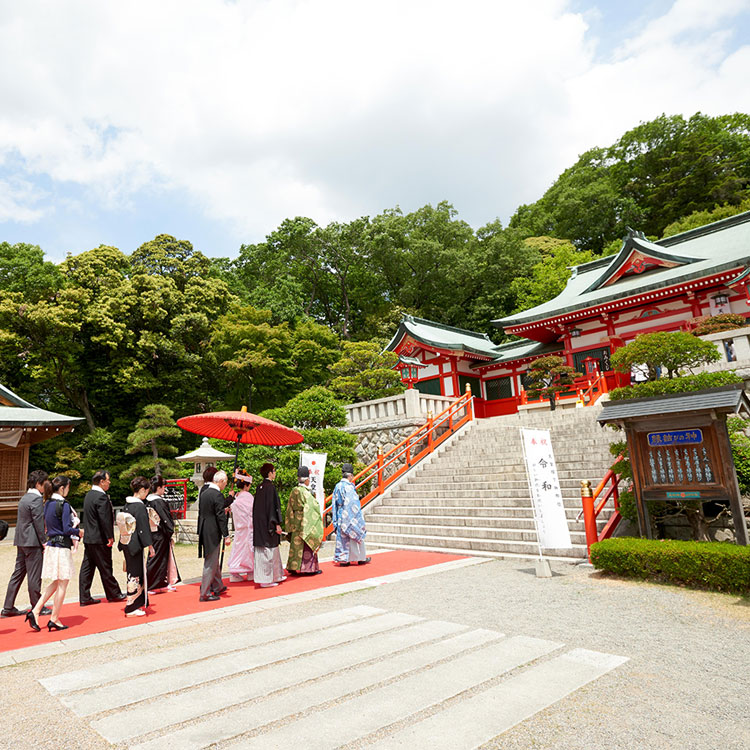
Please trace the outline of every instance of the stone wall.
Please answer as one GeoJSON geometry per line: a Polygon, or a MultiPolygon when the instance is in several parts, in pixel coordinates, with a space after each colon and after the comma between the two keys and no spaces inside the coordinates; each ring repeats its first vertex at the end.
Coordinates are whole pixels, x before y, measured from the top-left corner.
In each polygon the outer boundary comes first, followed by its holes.
{"type": "MultiPolygon", "coordinates": [[[[359,460],[366,465],[376,460],[379,452],[386,453],[411,434],[422,422],[416,421],[412,422],[369,427],[365,429],[354,430],[350,428],[348,431],[354,433],[357,438],[356,449],[359,460]]],[[[386,476],[392,473],[386,469],[386,476]]]]}

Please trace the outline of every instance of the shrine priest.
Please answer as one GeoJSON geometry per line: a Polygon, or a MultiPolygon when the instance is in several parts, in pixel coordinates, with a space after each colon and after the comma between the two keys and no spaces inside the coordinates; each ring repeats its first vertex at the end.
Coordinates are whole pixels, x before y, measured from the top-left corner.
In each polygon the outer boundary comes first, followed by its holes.
{"type": "Polygon", "coordinates": [[[254,564],[253,578],[262,588],[276,586],[285,579],[279,548],[282,521],[279,497],[274,482],[276,475],[275,467],[270,463],[266,463],[261,466],[260,472],[263,479],[256,491],[253,506],[252,516],[254,555],[254,564]]]}
{"type": "Polygon", "coordinates": [[[333,560],[341,566],[347,566],[354,562],[361,565],[371,562],[371,558],[366,556],[365,545],[366,528],[359,497],[353,479],[353,465],[345,462],[342,466],[342,478],[335,487],[332,498],[332,521],[336,535],[336,542],[333,560]]]}
{"type": "Polygon", "coordinates": [[[323,541],[324,529],[318,501],[309,489],[310,482],[309,467],[301,466],[298,470],[299,485],[291,492],[286,510],[285,529],[290,539],[290,547],[287,568],[291,575],[313,575],[321,573],[317,553],[323,541]]]}

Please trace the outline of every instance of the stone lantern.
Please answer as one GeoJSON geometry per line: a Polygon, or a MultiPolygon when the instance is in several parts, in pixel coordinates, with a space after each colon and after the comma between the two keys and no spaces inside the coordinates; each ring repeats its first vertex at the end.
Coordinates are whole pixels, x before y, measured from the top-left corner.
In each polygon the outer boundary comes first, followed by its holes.
{"type": "Polygon", "coordinates": [[[204,437],[201,445],[198,449],[183,455],[176,458],[177,462],[194,462],[194,471],[191,480],[199,490],[203,486],[204,482],[202,474],[205,469],[210,466],[215,466],[217,461],[233,459],[235,455],[225,453],[214,449],[209,443],[207,437],[204,437]]]}

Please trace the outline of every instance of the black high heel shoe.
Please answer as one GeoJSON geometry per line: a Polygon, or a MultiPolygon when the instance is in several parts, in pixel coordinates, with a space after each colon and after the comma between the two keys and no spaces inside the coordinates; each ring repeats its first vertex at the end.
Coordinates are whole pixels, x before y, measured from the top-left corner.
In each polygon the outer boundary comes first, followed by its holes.
{"type": "Polygon", "coordinates": [[[41,629],[38,623],[35,615],[33,610],[29,610],[26,614],[25,619],[29,623],[31,628],[35,631],[39,632],[41,629]]]}
{"type": "Polygon", "coordinates": [[[58,631],[63,630],[68,628],[68,626],[56,623],[51,620],[47,623],[49,631],[58,631]]]}

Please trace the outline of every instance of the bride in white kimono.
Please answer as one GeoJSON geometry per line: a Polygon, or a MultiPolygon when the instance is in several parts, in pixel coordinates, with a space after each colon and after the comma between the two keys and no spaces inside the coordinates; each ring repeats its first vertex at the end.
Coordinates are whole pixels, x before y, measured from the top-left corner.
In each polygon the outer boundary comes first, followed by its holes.
{"type": "Polygon", "coordinates": [[[252,580],[254,568],[253,527],[253,496],[249,491],[253,478],[238,471],[234,474],[236,486],[238,491],[231,506],[231,512],[234,524],[235,533],[228,564],[230,575],[230,582],[239,582],[245,580],[252,580]]]}

